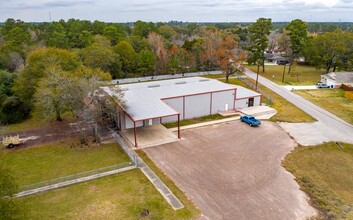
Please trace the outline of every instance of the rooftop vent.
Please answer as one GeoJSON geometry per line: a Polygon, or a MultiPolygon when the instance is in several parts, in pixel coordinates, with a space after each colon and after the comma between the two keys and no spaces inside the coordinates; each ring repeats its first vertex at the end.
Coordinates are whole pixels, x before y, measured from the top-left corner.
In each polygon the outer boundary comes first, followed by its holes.
{"type": "Polygon", "coordinates": [[[199,82],[204,82],[209,81],[209,79],[200,79],[199,82]]]}
{"type": "Polygon", "coordinates": [[[152,84],[154,85],[149,85],[148,88],[153,88],[160,87],[160,85],[158,84],[152,84]]]}
{"type": "Polygon", "coordinates": [[[186,84],[186,81],[178,81],[180,82],[175,82],[176,85],[185,84],[186,84]]]}

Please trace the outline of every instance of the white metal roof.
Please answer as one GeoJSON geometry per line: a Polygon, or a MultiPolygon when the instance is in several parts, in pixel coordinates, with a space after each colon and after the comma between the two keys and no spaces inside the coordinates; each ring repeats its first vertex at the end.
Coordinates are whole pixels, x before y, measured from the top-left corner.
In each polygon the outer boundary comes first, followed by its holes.
{"type": "Polygon", "coordinates": [[[353,72],[331,72],[323,75],[320,75],[329,79],[334,80],[338,83],[349,83],[353,82],[353,72]]]}
{"type": "MultiPolygon", "coordinates": [[[[153,118],[163,117],[178,114],[178,112],[173,109],[161,100],[162,99],[179,96],[185,96],[195,94],[226,90],[237,89],[236,98],[239,99],[246,97],[257,96],[260,94],[242,87],[223,83],[217,80],[200,77],[194,77],[188,78],[166,80],[131,84],[119,85],[120,89],[124,91],[125,111],[136,121],[153,118]]],[[[102,87],[109,95],[114,95],[114,91],[109,87],[102,87]]]]}

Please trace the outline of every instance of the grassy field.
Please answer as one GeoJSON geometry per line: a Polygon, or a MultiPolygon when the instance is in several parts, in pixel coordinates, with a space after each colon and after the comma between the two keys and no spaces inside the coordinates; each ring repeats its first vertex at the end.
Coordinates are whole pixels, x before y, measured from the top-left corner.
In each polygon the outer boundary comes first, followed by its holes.
{"type": "Polygon", "coordinates": [[[6,126],[3,132],[6,133],[10,133],[15,132],[32,129],[42,128],[46,126],[46,123],[42,121],[39,121],[35,119],[31,118],[32,119],[28,119],[20,123],[12,124],[6,126]]]}
{"type": "MultiPolygon", "coordinates": [[[[313,85],[320,81],[321,79],[320,74],[324,74],[324,70],[318,70],[314,67],[310,66],[296,65],[292,67],[292,73],[290,74],[287,73],[288,69],[288,66],[286,66],[286,71],[285,76],[284,83],[282,83],[282,78],[284,66],[282,65],[268,65],[270,66],[265,66],[265,73],[262,73],[262,68],[260,68],[260,75],[269,79],[278,84],[293,85],[313,85]],[[298,77],[299,81],[297,81],[297,74],[299,74],[298,77]]],[[[248,66],[246,67],[253,71],[257,73],[257,66],[248,66]]]]}
{"type": "Polygon", "coordinates": [[[353,100],[349,99],[344,96],[344,91],[340,89],[322,89],[318,90],[299,90],[295,92],[303,97],[308,100],[316,104],[339,117],[349,123],[353,124],[353,100]]]}
{"type": "Polygon", "coordinates": [[[42,120],[38,117],[33,117],[26,120],[22,122],[13,124],[6,125],[4,130],[3,133],[9,133],[21,131],[26,130],[35,129],[46,128],[44,127],[59,125],[65,122],[68,122],[73,121],[73,117],[71,113],[67,112],[62,115],[63,121],[64,122],[60,122],[56,121],[46,122],[42,120]]]}
{"type": "Polygon", "coordinates": [[[353,149],[353,145],[349,144],[342,144],[342,149],[334,143],[326,143],[321,145],[309,147],[299,147],[286,156],[282,163],[287,170],[294,174],[296,180],[304,191],[310,196],[312,205],[319,209],[324,214],[323,219],[353,219],[353,149]]]}
{"type": "MultiPolygon", "coordinates": [[[[277,110],[278,112],[275,116],[270,119],[272,121],[291,122],[295,123],[302,122],[313,122],[316,120],[310,116],[294,105],[290,103],[274,92],[272,90],[268,89],[260,84],[259,83],[259,88],[267,95],[272,97],[274,99],[274,103],[269,103],[269,106],[277,110]]],[[[235,79],[231,78],[233,79],[229,79],[229,83],[232,84],[239,85],[245,87],[247,87],[247,85],[239,79],[235,79]]],[[[265,95],[262,101],[266,103],[267,101],[265,95]]]]}
{"type": "MultiPolygon", "coordinates": [[[[216,120],[218,120],[231,117],[235,117],[235,115],[229,116],[223,116],[219,114],[214,114],[216,115],[211,115],[205,116],[198,118],[189,119],[181,120],[180,122],[180,126],[185,126],[199,123],[211,121],[216,120]]],[[[176,127],[178,126],[178,122],[172,122],[168,123],[164,123],[163,125],[167,128],[171,128],[176,127]]]]}
{"type": "Polygon", "coordinates": [[[21,186],[73,174],[96,169],[121,163],[125,162],[129,162],[129,158],[117,144],[110,144],[81,148],[72,148],[69,143],[63,142],[35,147],[12,150],[4,150],[0,151],[0,157],[11,170],[13,175],[17,179],[17,184],[21,186]]]}
{"type": "Polygon", "coordinates": [[[134,170],[103,178],[62,188],[31,196],[21,198],[18,202],[21,203],[23,208],[27,214],[26,218],[31,220],[62,219],[112,220],[119,219],[123,220],[144,219],[150,220],[155,219],[195,219],[199,216],[199,212],[193,208],[192,209],[188,206],[175,212],[139,169],[134,170]],[[144,217],[140,215],[144,209],[149,210],[149,215],[144,217]]]}
{"type": "Polygon", "coordinates": [[[203,77],[213,79],[225,78],[225,75],[221,73],[222,74],[213,74],[201,76],[203,77]]]}
{"type": "Polygon", "coordinates": [[[196,216],[200,215],[200,210],[196,208],[193,202],[187,198],[184,192],[180,190],[170,178],[159,169],[143,150],[136,150],[136,152],[144,161],[155,173],[168,187],[174,194],[184,205],[186,208],[186,210],[184,210],[182,215],[185,217],[190,216],[196,216]]]}

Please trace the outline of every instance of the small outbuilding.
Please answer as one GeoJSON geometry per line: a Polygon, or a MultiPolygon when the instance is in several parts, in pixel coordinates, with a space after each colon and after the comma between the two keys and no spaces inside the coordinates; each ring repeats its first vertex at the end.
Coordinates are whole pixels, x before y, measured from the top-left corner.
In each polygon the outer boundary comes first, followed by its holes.
{"type": "MultiPolygon", "coordinates": [[[[258,93],[240,86],[223,83],[217,80],[198,77],[187,78],[148,82],[119,85],[124,94],[124,107],[120,106],[121,110],[119,114],[114,117],[115,122],[120,130],[129,129],[134,129],[135,145],[137,148],[138,144],[136,130],[137,127],[144,127],[169,122],[178,122],[178,136],[180,139],[180,120],[193,118],[215,114],[222,111],[227,111],[261,105],[262,95],[258,93]]],[[[110,87],[103,87],[103,90],[111,96],[114,96],[114,88],[110,87]]]]}
{"type": "Polygon", "coordinates": [[[353,72],[332,72],[322,75],[321,76],[321,82],[322,82],[326,84],[331,88],[334,88],[339,87],[343,84],[353,86],[353,72]]]}

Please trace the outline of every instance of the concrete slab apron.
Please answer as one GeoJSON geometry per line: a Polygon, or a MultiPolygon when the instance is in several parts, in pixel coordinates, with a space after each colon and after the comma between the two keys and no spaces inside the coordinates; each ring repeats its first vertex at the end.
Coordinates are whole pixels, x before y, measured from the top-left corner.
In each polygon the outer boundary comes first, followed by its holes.
{"type": "Polygon", "coordinates": [[[334,141],[341,142],[341,141],[349,143],[353,143],[353,136],[349,136],[342,134],[342,133],[327,126],[321,122],[309,123],[285,123],[283,122],[278,124],[302,146],[309,146],[321,144],[325,142],[329,142],[334,141]]]}
{"type": "Polygon", "coordinates": [[[222,124],[186,130],[182,132],[184,139],[181,141],[146,149],[143,149],[155,163],[161,169],[183,190],[202,211],[204,218],[209,219],[262,219],[266,220],[283,219],[305,219],[316,214],[315,210],[308,204],[306,195],[300,190],[298,184],[294,181],[294,177],[281,166],[281,159],[295,147],[294,141],[275,123],[264,122],[262,126],[254,129],[239,121],[233,121],[222,124]]]}
{"type": "MultiPolygon", "coordinates": [[[[139,148],[149,147],[153,146],[172,142],[180,140],[178,138],[178,137],[162,125],[158,124],[159,125],[154,125],[146,127],[140,127],[136,129],[137,131],[137,140],[139,148]]],[[[134,144],[135,140],[134,133],[134,129],[127,129],[129,130],[124,130],[122,133],[130,142],[134,144]]]]}

